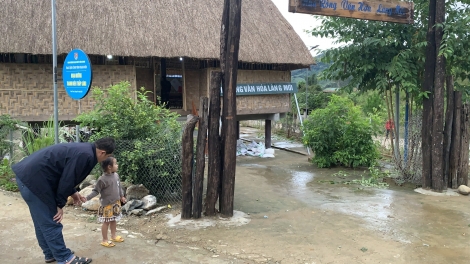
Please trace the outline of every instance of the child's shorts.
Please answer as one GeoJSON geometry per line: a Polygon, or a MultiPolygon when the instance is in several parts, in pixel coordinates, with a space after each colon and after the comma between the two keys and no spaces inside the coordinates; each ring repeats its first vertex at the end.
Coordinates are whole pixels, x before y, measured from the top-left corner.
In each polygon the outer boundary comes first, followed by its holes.
{"type": "Polygon", "coordinates": [[[102,223],[105,222],[118,221],[120,220],[122,216],[121,209],[121,204],[119,200],[112,204],[105,206],[101,206],[98,210],[98,221],[102,223]]]}

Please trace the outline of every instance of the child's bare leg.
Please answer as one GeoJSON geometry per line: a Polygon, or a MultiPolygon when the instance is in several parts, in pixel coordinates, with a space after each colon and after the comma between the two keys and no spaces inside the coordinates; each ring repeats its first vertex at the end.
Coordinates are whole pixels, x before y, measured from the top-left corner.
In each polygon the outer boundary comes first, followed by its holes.
{"type": "Polygon", "coordinates": [[[115,221],[111,221],[109,222],[111,233],[111,237],[112,239],[116,238],[116,230],[117,222],[115,221]]]}
{"type": "Polygon", "coordinates": [[[108,226],[111,224],[108,222],[103,222],[101,230],[102,232],[103,242],[108,242],[108,238],[107,234],[108,232],[108,226]]]}

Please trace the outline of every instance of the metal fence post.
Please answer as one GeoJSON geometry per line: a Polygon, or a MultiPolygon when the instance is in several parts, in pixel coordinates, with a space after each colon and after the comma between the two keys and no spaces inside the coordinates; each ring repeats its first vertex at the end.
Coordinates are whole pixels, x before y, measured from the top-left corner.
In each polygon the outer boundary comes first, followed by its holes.
{"type": "Polygon", "coordinates": [[[9,132],[10,148],[9,147],[10,162],[14,161],[13,160],[13,156],[14,152],[13,147],[14,147],[13,140],[13,130],[10,129],[9,132]]]}
{"type": "Polygon", "coordinates": [[[80,142],[80,125],[76,125],[76,140],[75,140],[77,143],[80,142]]]}

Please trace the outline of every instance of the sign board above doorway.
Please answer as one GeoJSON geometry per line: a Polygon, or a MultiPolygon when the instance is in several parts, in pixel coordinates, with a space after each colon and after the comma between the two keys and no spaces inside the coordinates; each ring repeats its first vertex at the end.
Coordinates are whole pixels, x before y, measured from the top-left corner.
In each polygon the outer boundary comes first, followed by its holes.
{"type": "Polygon", "coordinates": [[[389,1],[377,0],[367,0],[363,1],[359,0],[289,0],[289,12],[296,13],[302,13],[316,15],[331,16],[380,21],[409,24],[413,23],[414,9],[414,3],[410,2],[398,1],[393,0],[389,1]]]}
{"type": "Polygon", "coordinates": [[[68,53],[64,62],[62,74],[63,82],[65,89],[67,93],[72,99],[79,100],[85,97],[88,93],[92,83],[92,67],[89,58],[86,53],[79,49],[75,49],[68,53]]]}
{"type": "MultiPolygon", "coordinates": [[[[237,84],[236,91],[237,96],[255,95],[270,94],[280,94],[297,93],[298,89],[296,83],[252,83],[248,84],[237,84]]],[[[222,95],[222,87],[221,90],[221,97],[222,95]]]]}

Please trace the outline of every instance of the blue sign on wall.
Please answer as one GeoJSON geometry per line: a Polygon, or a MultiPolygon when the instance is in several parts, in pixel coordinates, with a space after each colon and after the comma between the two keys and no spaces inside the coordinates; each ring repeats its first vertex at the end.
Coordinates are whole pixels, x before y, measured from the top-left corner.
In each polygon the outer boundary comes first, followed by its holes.
{"type": "Polygon", "coordinates": [[[65,89],[68,95],[73,99],[78,100],[84,98],[88,93],[91,86],[92,80],[92,67],[89,59],[86,53],[79,49],[74,49],[67,55],[63,66],[62,77],[65,89]]]}

